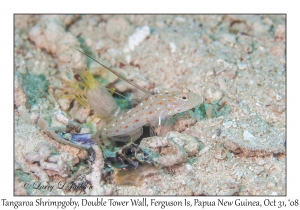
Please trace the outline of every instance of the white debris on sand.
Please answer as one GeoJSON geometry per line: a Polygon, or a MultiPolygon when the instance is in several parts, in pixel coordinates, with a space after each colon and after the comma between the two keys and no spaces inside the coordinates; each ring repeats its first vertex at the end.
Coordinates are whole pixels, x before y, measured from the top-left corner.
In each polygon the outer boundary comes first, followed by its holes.
{"type": "Polygon", "coordinates": [[[126,53],[134,50],[136,46],[140,45],[150,34],[150,27],[148,26],[144,26],[140,28],[138,28],[136,29],[135,33],[128,38],[128,41],[126,46],[125,46],[123,51],[126,53]]]}

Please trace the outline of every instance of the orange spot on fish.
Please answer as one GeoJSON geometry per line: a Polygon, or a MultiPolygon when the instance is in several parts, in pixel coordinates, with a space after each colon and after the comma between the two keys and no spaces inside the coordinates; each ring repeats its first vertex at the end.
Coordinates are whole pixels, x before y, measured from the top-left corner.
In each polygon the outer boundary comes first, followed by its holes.
{"type": "Polygon", "coordinates": [[[116,132],[119,132],[117,129],[116,132]]]}
{"type": "Polygon", "coordinates": [[[128,126],[125,126],[125,128],[128,128],[128,126]]]}
{"type": "Polygon", "coordinates": [[[144,108],[141,109],[144,110],[144,108]]]}
{"type": "Polygon", "coordinates": [[[172,100],[168,100],[168,102],[172,102],[172,100]]]}
{"type": "Polygon", "coordinates": [[[135,122],[138,122],[140,120],[136,119],[135,122]]]}
{"type": "Polygon", "coordinates": [[[147,98],[144,100],[147,101],[149,99],[147,98]]]}
{"type": "Polygon", "coordinates": [[[149,105],[152,106],[152,104],[149,105]]]}
{"type": "Polygon", "coordinates": [[[162,102],[158,103],[161,105],[164,103],[162,102]]]}
{"type": "Polygon", "coordinates": [[[153,114],[152,110],[151,112],[150,110],[149,114],[153,114]]]}

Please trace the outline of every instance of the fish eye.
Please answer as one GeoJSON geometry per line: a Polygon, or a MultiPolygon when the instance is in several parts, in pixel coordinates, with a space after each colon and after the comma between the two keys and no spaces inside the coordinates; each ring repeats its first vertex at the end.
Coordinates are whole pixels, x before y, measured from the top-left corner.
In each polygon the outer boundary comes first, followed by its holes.
{"type": "Polygon", "coordinates": [[[180,95],[180,99],[183,99],[181,100],[187,101],[189,98],[188,94],[184,93],[180,95]]]}

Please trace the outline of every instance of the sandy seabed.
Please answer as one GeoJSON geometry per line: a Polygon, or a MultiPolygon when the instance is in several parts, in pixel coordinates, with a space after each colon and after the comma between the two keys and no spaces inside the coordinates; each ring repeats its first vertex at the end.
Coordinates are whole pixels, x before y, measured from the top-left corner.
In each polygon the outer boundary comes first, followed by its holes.
{"type": "MultiPolygon", "coordinates": [[[[15,166],[15,195],[286,195],[286,22],[284,15],[15,15],[14,22],[15,124],[14,154],[15,166]],[[176,150],[159,149],[161,157],[170,158],[174,154],[172,165],[165,165],[156,170],[149,170],[138,184],[123,185],[115,181],[117,172],[107,172],[103,165],[104,157],[114,144],[100,140],[96,142],[102,147],[94,146],[93,152],[67,143],[68,136],[65,130],[70,120],[79,126],[86,124],[94,118],[95,112],[89,107],[83,107],[73,98],[60,97],[74,92],[70,86],[74,81],[74,73],[79,69],[88,69],[102,85],[115,88],[117,92],[127,95],[134,94],[137,89],[100,68],[98,64],[88,59],[73,48],[78,48],[91,55],[104,64],[113,68],[130,80],[154,94],[166,91],[175,91],[187,88],[203,97],[203,103],[177,117],[173,133],[163,138],[173,145],[175,139],[179,139],[176,150]],[[55,135],[61,132],[66,136],[55,135]],[[63,137],[61,142],[57,136],[63,137]]],[[[101,119],[94,119],[87,131],[94,134],[101,125],[101,119]]],[[[153,141],[160,138],[152,136],[153,141]]]]}

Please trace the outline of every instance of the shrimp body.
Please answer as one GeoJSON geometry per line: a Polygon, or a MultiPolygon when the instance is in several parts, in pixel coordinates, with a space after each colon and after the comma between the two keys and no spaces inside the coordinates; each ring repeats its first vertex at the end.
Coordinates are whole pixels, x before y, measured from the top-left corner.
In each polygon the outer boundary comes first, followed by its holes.
{"type": "Polygon", "coordinates": [[[182,91],[167,92],[150,96],[144,100],[144,101],[125,113],[120,116],[118,116],[105,126],[101,128],[101,133],[109,137],[117,136],[126,134],[144,125],[154,121],[160,121],[164,118],[190,109],[201,103],[202,103],[202,97],[199,95],[191,92],[187,89],[183,89],[182,91]]]}

